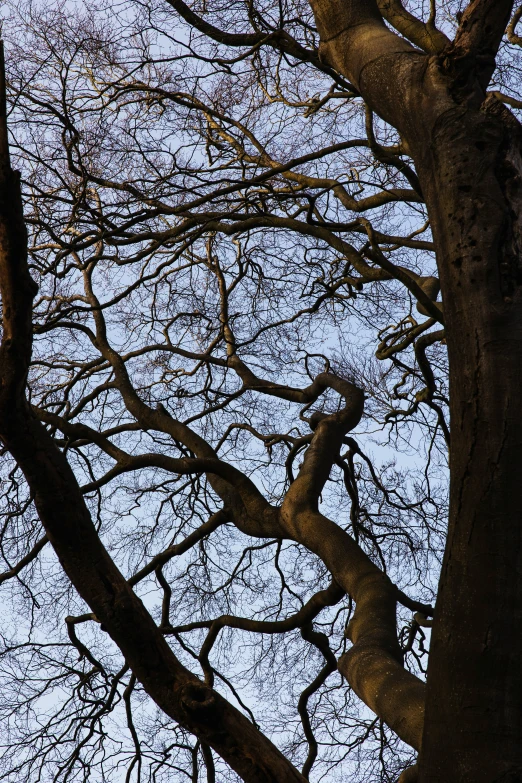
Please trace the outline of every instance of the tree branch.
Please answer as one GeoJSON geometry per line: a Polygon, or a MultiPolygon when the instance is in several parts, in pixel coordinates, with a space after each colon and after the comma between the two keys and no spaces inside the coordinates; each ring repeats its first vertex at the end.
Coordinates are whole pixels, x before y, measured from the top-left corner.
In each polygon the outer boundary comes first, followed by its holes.
{"type": "Polygon", "coordinates": [[[46,544],[47,544],[48,540],[46,535],[43,535],[36,543],[28,553],[14,566],[7,571],[0,574],[0,584],[5,581],[10,579],[18,575],[22,569],[35,560],[46,544]]]}
{"type": "Polygon", "coordinates": [[[450,42],[446,35],[435,27],[433,22],[424,23],[404,8],[401,0],[377,0],[379,9],[384,17],[400,34],[424,51],[430,54],[439,54],[450,42]]]}
{"type": "Polygon", "coordinates": [[[199,736],[217,751],[244,780],[254,783],[302,781],[302,776],[262,733],[218,694],[203,684],[178,661],[141,601],[134,593],[108,554],[98,536],[71,468],[43,426],[33,415],[25,399],[25,382],[31,355],[31,304],[35,288],[30,279],[26,258],[26,247],[20,191],[9,163],[4,89],[0,94],[0,289],[3,305],[3,337],[0,349],[0,437],[21,468],[34,495],[37,510],[48,537],[73,585],[108,631],[148,693],[165,713],[199,736]]]}
{"type": "Polygon", "coordinates": [[[522,5],[515,12],[513,16],[508,25],[506,33],[508,39],[511,44],[515,45],[522,46],[522,36],[517,35],[515,31],[518,23],[522,17],[522,5]]]}
{"type": "Polygon", "coordinates": [[[487,88],[495,67],[495,57],[510,18],[514,0],[472,0],[462,14],[454,42],[450,49],[451,57],[467,59],[471,57],[475,63],[478,80],[483,90],[487,88]]]}
{"type": "MultiPolygon", "coordinates": [[[[338,81],[338,75],[325,65],[315,51],[304,47],[284,30],[280,29],[269,32],[239,33],[230,33],[223,31],[207,22],[195,13],[181,0],[167,0],[170,6],[191,26],[218,43],[232,47],[249,47],[254,49],[267,45],[304,62],[309,62],[338,81]]],[[[352,85],[348,84],[342,79],[345,88],[354,89],[352,85]]]]}

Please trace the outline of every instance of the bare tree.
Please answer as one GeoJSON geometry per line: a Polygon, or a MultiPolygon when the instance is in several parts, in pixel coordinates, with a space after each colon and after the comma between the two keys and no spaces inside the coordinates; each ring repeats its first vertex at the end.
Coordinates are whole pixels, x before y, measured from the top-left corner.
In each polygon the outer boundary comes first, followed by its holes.
{"type": "Polygon", "coordinates": [[[5,566],[0,582],[6,605],[0,652],[1,780],[44,781],[349,781],[493,783],[522,781],[522,571],[520,415],[522,352],[522,157],[519,22],[522,10],[505,1],[283,0],[276,2],[93,1],[79,7],[69,3],[7,5],[4,26],[8,60],[0,91],[0,286],[3,324],[0,369],[0,438],[3,445],[0,550],[5,566]]]}

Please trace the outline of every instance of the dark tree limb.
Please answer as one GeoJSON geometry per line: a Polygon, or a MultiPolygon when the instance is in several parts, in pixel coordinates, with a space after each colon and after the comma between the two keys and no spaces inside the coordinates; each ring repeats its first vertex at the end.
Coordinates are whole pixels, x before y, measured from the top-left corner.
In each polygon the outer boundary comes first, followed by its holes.
{"type": "Polygon", "coordinates": [[[504,33],[508,24],[514,4],[513,0],[471,0],[460,18],[459,26],[455,38],[454,45],[457,50],[462,50],[468,54],[481,59],[481,66],[486,69],[482,77],[486,79],[486,86],[494,67],[494,59],[504,33]]]}
{"type": "Polygon", "coordinates": [[[0,584],[18,575],[20,571],[36,559],[42,550],[48,542],[47,536],[45,535],[38,540],[29,552],[7,571],[0,573],[0,584]]]}
{"type": "Polygon", "coordinates": [[[31,354],[32,331],[31,307],[35,289],[28,272],[26,257],[26,239],[18,180],[9,164],[4,89],[0,94],[0,289],[3,305],[3,337],[0,349],[0,437],[20,466],[34,495],[37,510],[48,537],[68,577],[118,646],[147,692],[164,711],[216,749],[244,780],[258,783],[303,780],[302,776],[278,750],[242,714],[200,681],[179,663],[146,609],[117,568],[100,541],[71,468],[43,426],[34,416],[25,398],[25,385],[31,354]],[[259,748],[253,759],[251,752],[253,746],[259,748]]]}
{"type": "MultiPolygon", "coordinates": [[[[166,0],[186,22],[194,28],[218,43],[232,47],[247,47],[254,49],[267,45],[303,62],[309,62],[321,71],[338,78],[337,74],[333,73],[321,60],[315,51],[304,47],[284,30],[275,30],[268,32],[238,33],[231,33],[221,30],[203,19],[190,9],[188,5],[181,0],[166,0]]],[[[342,80],[347,88],[354,90],[352,85],[348,84],[342,80]]]]}

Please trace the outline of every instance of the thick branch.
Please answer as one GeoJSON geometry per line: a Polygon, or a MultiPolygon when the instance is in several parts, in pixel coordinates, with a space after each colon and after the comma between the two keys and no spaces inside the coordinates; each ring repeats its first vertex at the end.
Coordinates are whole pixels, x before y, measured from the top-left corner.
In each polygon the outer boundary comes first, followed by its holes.
{"type": "Polygon", "coordinates": [[[323,59],[350,78],[373,109],[383,115],[383,107],[379,103],[386,103],[391,111],[397,88],[402,80],[390,91],[390,81],[399,78],[400,61],[405,54],[410,59],[417,56],[423,58],[424,56],[410,44],[387,28],[380,13],[376,0],[351,0],[342,4],[335,0],[310,0],[321,39],[321,52],[323,59]],[[370,65],[374,66],[367,79],[365,72],[370,65]],[[382,84],[378,84],[377,66],[382,84]],[[385,97],[384,89],[390,92],[389,98],[385,97]],[[379,93],[380,101],[374,98],[375,93],[379,93]]]}
{"type": "Polygon", "coordinates": [[[425,52],[432,54],[436,54],[442,51],[450,42],[446,35],[436,28],[432,20],[424,23],[404,8],[401,0],[377,0],[379,8],[383,16],[399,33],[425,52]]]}
{"type": "Polygon", "coordinates": [[[515,12],[506,30],[508,41],[514,45],[522,46],[522,36],[518,35],[515,31],[518,23],[522,17],[522,6],[520,6],[515,12]]]}
{"type": "Polygon", "coordinates": [[[346,408],[337,414],[321,417],[316,425],[314,437],[305,455],[299,475],[291,485],[281,508],[281,523],[287,535],[303,544],[322,559],[338,583],[356,601],[356,610],[348,630],[353,646],[340,660],[339,668],[361,699],[407,743],[418,749],[421,741],[424,709],[424,684],[403,668],[402,652],[397,639],[396,622],[397,589],[347,533],[321,514],[318,509],[320,494],[347,432],[357,424],[362,413],[363,397],[360,391],[346,382],[346,388],[341,391],[346,400],[346,408]]]}
{"type": "Polygon", "coordinates": [[[455,37],[455,46],[461,47],[468,52],[485,57],[494,57],[497,51],[509,21],[513,6],[513,0],[471,0],[460,18],[459,28],[455,37]]]}
{"type": "MultiPolygon", "coordinates": [[[[267,33],[262,32],[246,33],[228,33],[212,25],[193,12],[182,0],[166,0],[188,24],[213,40],[221,44],[232,47],[248,47],[254,49],[266,45],[276,49],[297,59],[315,65],[318,69],[331,75],[336,76],[321,60],[315,52],[304,47],[284,30],[277,30],[267,33]]],[[[350,88],[353,86],[345,83],[345,86],[350,88]]]]}
{"type": "Polygon", "coordinates": [[[110,634],[148,693],[165,713],[195,733],[216,750],[244,780],[259,783],[303,780],[302,776],[266,738],[239,712],[182,666],[178,661],[141,601],[134,593],[108,554],[98,536],[71,468],[43,426],[33,415],[24,398],[24,387],[31,354],[31,303],[34,290],[27,268],[20,192],[8,160],[4,93],[0,106],[0,291],[3,303],[3,337],[0,353],[2,373],[0,380],[0,437],[23,471],[34,496],[37,510],[48,537],[72,583],[110,634]]]}

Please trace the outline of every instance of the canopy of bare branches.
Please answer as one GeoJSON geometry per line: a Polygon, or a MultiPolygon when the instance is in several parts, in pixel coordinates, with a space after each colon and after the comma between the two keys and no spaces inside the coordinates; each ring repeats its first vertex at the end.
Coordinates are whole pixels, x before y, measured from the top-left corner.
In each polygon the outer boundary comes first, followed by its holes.
{"type": "MultiPolygon", "coordinates": [[[[20,170],[30,276],[39,287],[35,294],[23,271],[2,271],[3,335],[1,506],[0,780],[77,782],[304,781],[396,782],[421,747],[429,638],[448,517],[449,393],[445,317],[423,180],[405,130],[368,98],[359,66],[344,66],[327,40],[337,5],[299,0],[94,1],[4,4],[8,129],[12,169],[20,170]],[[27,379],[27,404],[20,396],[27,379]]],[[[408,55],[434,60],[469,44],[463,3],[379,0],[379,10],[408,55]]],[[[520,7],[501,42],[488,100],[517,114],[521,106],[520,7]]],[[[8,255],[25,239],[4,138],[0,147],[1,216],[11,216],[15,239],[0,240],[8,255]]]]}

